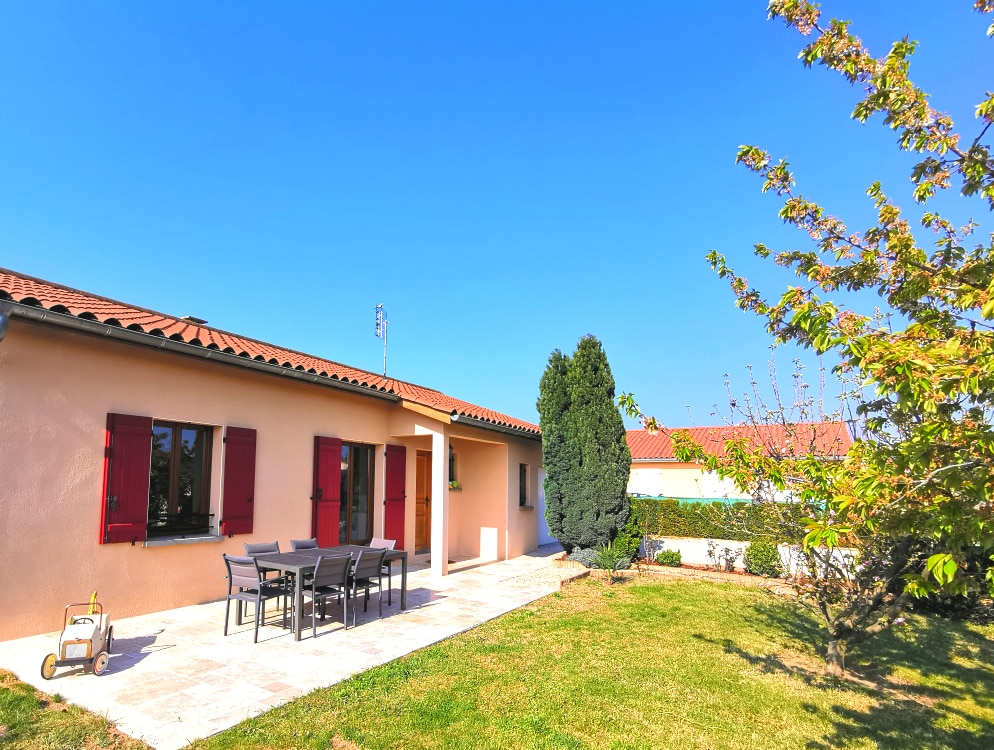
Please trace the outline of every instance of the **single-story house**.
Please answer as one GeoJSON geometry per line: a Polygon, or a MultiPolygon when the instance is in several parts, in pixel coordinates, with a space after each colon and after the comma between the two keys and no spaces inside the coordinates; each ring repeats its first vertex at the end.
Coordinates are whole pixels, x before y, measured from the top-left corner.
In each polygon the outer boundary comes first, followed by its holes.
{"type": "Polygon", "coordinates": [[[677,459],[670,434],[684,430],[709,453],[720,455],[724,452],[724,442],[730,439],[746,439],[750,445],[761,446],[768,452],[803,455],[810,448],[818,455],[833,459],[844,456],[852,441],[844,422],[811,422],[792,425],[790,429],[782,425],[739,425],[681,428],[670,428],[653,433],[643,430],[628,430],[626,436],[632,458],[628,488],[629,494],[671,498],[692,502],[706,502],[730,500],[749,500],[749,496],[738,490],[732,481],[703,470],[699,464],[682,462],[677,459]]]}
{"type": "Polygon", "coordinates": [[[95,589],[112,616],[123,617],[224,598],[222,553],[243,554],[243,543],[316,537],[321,544],[364,543],[375,537],[392,539],[415,561],[430,561],[432,573],[446,576],[451,555],[503,561],[538,546],[537,499],[542,446],[538,426],[422,387],[220,330],[197,318],[167,315],[0,268],[0,558],[3,562],[5,605],[0,611],[0,640],[58,629],[64,604],[87,599],[95,589]]]}

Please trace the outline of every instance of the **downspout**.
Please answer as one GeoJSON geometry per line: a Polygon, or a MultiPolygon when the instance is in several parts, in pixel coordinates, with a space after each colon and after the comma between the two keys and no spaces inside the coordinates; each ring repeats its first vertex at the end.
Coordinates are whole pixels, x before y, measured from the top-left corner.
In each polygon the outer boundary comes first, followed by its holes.
{"type": "Polygon", "coordinates": [[[7,332],[12,306],[10,302],[4,300],[0,300],[0,342],[2,342],[7,332]]]}

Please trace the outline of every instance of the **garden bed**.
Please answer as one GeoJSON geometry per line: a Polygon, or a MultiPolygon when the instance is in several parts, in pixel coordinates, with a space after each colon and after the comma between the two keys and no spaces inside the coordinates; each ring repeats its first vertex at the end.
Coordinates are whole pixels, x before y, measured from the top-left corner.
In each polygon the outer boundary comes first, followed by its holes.
{"type": "MultiPolygon", "coordinates": [[[[682,564],[678,567],[643,561],[637,565],[633,563],[631,568],[615,573],[620,577],[644,574],[727,582],[756,587],[773,588],[782,588],[786,591],[794,591],[794,585],[790,580],[783,578],[769,578],[750,574],[741,570],[729,571],[717,571],[712,566],[689,564],[682,564]]],[[[562,552],[552,559],[553,566],[559,568],[588,570],[582,563],[566,559],[566,553],[562,552]]],[[[593,575],[598,576],[603,572],[597,569],[588,569],[593,575]]]]}

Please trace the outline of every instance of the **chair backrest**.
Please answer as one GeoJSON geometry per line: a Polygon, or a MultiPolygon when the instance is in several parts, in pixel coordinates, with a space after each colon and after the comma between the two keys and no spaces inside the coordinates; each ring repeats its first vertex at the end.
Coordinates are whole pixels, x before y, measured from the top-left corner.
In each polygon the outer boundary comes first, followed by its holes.
{"type": "Polygon", "coordinates": [[[390,540],[374,537],[369,544],[370,547],[391,550],[395,549],[396,540],[390,540]]]}
{"type": "Polygon", "coordinates": [[[246,556],[253,557],[258,554],[275,553],[279,553],[280,552],[278,540],[273,542],[261,543],[245,543],[244,546],[246,556]]]}
{"type": "Polygon", "coordinates": [[[353,574],[356,579],[379,577],[381,571],[382,561],[386,551],[385,549],[376,549],[372,550],[360,550],[355,566],[353,574]]]}
{"type": "Polygon", "coordinates": [[[326,586],[333,586],[344,587],[347,583],[349,570],[351,566],[351,555],[333,555],[319,557],[313,573],[313,588],[318,588],[326,586]]]}
{"type": "Polygon", "coordinates": [[[253,589],[259,587],[260,576],[254,557],[241,557],[222,554],[228,571],[229,592],[234,588],[246,588],[253,589]]]}
{"type": "Polygon", "coordinates": [[[295,551],[305,549],[318,549],[318,543],[316,538],[310,539],[300,539],[298,540],[290,539],[291,551],[295,551]]]}

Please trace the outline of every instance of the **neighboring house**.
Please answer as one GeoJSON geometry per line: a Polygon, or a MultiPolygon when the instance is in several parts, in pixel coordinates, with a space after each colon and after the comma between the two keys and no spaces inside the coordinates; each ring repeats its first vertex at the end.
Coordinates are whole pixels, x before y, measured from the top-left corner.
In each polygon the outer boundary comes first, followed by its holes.
{"type": "Polygon", "coordinates": [[[0,268],[0,552],[5,578],[0,640],[58,629],[65,603],[86,600],[95,589],[111,615],[121,617],[220,599],[226,591],[221,553],[243,554],[243,543],[316,537],[321,544],[365,543],[375,536],[392,539],[415,560],[430,560],[433,573],[445,576],[452,554],[500,561],[537,548],[537,503],[541,450],[539,427],[432,390],[218,330],[197,319],[172,317],[0,268]]]}
{"type": "Polygon", "coordinates": [[[810,446],[818,454],[830,459],[844,456],[852,441],[845,424],[840,421],[794,424],[792,432],[780,425],[756,425],[674,428],[652,434],[645,430],[627,430],[627,440],[632,457],[628,490],[630,494],[668,497],[686,501],[703,502],[726,500],[748,500],[749,496],[737,490],[731,480],[723,480],[714,474],[703,471],[699,464],[678,462],[669,433],[685,431],[708,452],[719,455],[723,453],[725,440],[744,437],[754,445],[763,445],[765,449],[790,454],[796,451],[802,456],[810,446]]]}

